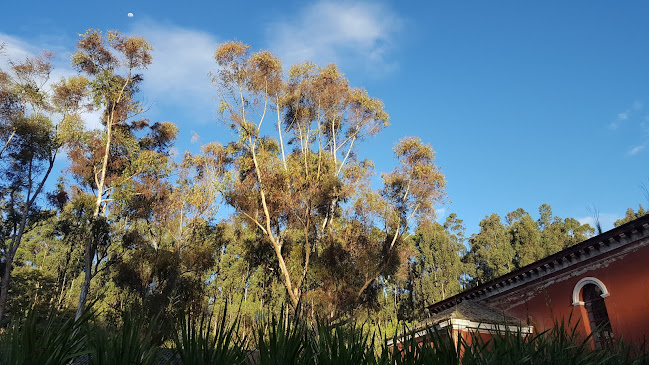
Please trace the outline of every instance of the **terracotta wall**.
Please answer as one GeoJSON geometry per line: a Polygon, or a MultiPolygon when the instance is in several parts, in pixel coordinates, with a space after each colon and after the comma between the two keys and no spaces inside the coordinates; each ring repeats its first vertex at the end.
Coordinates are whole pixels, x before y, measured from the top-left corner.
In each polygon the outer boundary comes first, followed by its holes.
{"type": "Polygon", "coordinates": [[[520,319],[525,320],[538,331],[543,331],[553,326],[555,318],[563,318],[567,321],[572,316],[573,327],[580,320],[578,330],[585,335],[590,333],[590,326],[584,306],[572,306],[572,296],[574,287],[583,277],[595,277],[605,285],[610,295],[605,301],[615,339],[622,337],[627,340],[641,345],[645,338],[649,341],[649,246],[645,246],[615,258],[586,261],[579,268],[554,275],[550,278],[546,278],[514,292],[501,294],[488,299],[488,304],[520,319]]]}
{"type": "Polygon", "coordinates": [[[479,337],[482,344],[486,343],[492,339],[493,334],[487,331],[463,330],[454,330],[454,338],[457,347],[457,336],[461,336],[467,345],[472,345],[474,338],[479,337]]]}

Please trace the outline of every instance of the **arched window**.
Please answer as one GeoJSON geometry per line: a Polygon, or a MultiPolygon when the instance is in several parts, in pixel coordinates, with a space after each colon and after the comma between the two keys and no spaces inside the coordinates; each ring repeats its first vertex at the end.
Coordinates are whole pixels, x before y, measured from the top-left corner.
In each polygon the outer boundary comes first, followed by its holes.
{"type": "Polygon", "coordinates": [[[607,289],[601,281],[595,278],[584,278],[576,285],[573,294],[573,305],[584,305],[587,315],[591,330],[595,332],[596,328],[598,331],[593,333],[593,337],[596,348],[609,345],[613,339],[613,334],[604,298],[609,296],[607,289]],[[579,295],[581,291],[581,299],[579,295]]]}

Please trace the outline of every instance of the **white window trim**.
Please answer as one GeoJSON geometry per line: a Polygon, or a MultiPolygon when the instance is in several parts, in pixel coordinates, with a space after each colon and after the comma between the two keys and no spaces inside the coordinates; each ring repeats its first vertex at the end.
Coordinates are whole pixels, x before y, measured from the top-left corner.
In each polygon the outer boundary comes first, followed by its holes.
{"type": "Polygon", "coordinates": [[[596,278],[592,277],[585,277],[580,280],[575,286],[573,290],[572,301],[573,299],[572,306],[584,305],[585,303],[579,299],[579,294],[584,286],[588,284],[593,284],[598,286],[602,292],[601,297],[604,298],[609,297],[610,295],[606,287],[603,282],[596,278]]]}

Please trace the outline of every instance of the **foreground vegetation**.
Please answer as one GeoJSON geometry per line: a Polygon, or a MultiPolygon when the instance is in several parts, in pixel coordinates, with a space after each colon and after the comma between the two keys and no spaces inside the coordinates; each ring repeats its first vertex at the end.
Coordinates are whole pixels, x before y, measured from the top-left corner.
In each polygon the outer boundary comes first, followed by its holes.
{"type": "Polygon", "coordinates": [[[0,335],[0,363],[4,365],[36,364],[55,365],[86,361],[92,364],[177,364],[190,365],[217,364],[221,365],[238,364],[260,365],[271,364],[317,365],[336,364],[363,365],[401,365],[446,364],[450,365],[525,364],[600,364],[604,365],[627,364],[649,364],[649,355],[644,347],[638,348],[619,341],[604,349],[592,350],[591,338],[579,338],[575,326],[559,321],[548,331],[527,337],[519,332],[506,332],[487,341],[474,335],[467,339],[460,337],[456,344],[447,332],[428,331],[425,342],[408,335],[400,339],[396,337],[391,338],[404,346],[390,347],[385,336],[358,324],[333,327],[325,321],[308,321],[283,313],[279,316],[260,316],[252,336],[241,335],[239,318],[230,321],[226,310],[215,315],[183,316],[173,323],[171,331],[165,334],[164,324],[158,320],[150,321],[128,313],[122,315],[122,325],[113,328],[102,326],[89,310],[77,321],[57,315],[41,318],[31,312],[24,318],[14,321],[7,331],[0,335]]]}

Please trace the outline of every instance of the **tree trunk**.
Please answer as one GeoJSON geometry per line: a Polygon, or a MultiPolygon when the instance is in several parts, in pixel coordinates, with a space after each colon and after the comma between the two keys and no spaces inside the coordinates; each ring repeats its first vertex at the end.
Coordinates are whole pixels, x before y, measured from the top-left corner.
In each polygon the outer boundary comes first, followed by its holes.
{"type": "Polygon", "coordinates": [[[65,261],[63,267],[59,269],[59,274],[57,279],[57,283],[59,292],[59,298],[57,304],[57,309],[61,310],[66,286],[68,269],[70,264],[72,249],[74,245],[70,242],[66,251],[65,261]]]}
{"type": "Polygon", "coordinates": [[[85,309],[85,304],[87,300],[87,296],[89,292],[92,276],[92,260],[94,253],[92,247],[86,247],[85,262],[85,274],[84,281],[81,288],[78,305],[75,316],[75,321],[79,319],[82,315],[85,309]]]}
{"type": "MultiPolygon", "coordinates": [[[[8,296],[8,292],[13,264],[16,252],[23,236],[27,221],[27,216],[29,213],[29,209],[33,203],[34,200],[28,198],[21,212],[22,216],[18,229],[18,231],[12,239],[7,253],[5,265],[5,270],[3,274],[0,292],[0,322],[4,317],[8,296]]],[[[36,193],[40,192],[42,186],[42,182],[36,193]]]]}
{"type": "Polygon", "coordinates": [[[59,288],[59,294],[56,307],[58,309],[56,310],[61,310],[64,297],[65,289],[66,285],[65,284],[67,280],[67,271],[63,278],[62,283],[59,288]]]}
{"type": "Polygon", "coordinates": [[[10,251],[9,254],[6,258],[5,268],[2,279],[1,283],[0,294],[0,321],[4,317],[8,295],[9,284],[10,280],[13,263],[13,255],[10,251]]]}
{"type": "MultiPolygon", "coordinates": [[[[92,218],[91,225],[95,223],[101,212],[102,204],[104,200],[103,194],[106,180],[106,176],[108,161],[110,153],[112,130],[113,115],[114,109],[106,117],[106,143],[104,153],[102,160],[102,166],[99,179],[96,179],[97,187],[97,193],[94,212],[92,218]]],[[[86,244],[85,267],[85,279],[80,292],[79,301],[75,317],[75,321],[79,319],[84,311],[88,293],[90,288],[90,282],[92,278],[92,262],[95,252],[94,248],[95,246],[94,237],[90,237],[86,244]]],[[[116,101],[119,102],[120,98],[116,101]]]]}
{"type": "MultiPolygon", "coordinates": [[[[33,195],[28,192],[26,201],[21,210],[21,219],[17,234],[12,238],[12,242],[8,249],[8,253],[6,257],[6,262],[5,271],[3,274],[0,292],[0,321],[2,321],[5,313],[12,268],[15,255],[20,244],[25,230],[29,212],[36,199],[40,193],[53,167],[56,155],[55,152],[50,158],[48,170],[46,172],[33,195]]],[[[31,185],[32,181],[31,168],[30,169],[29,181],[30,183],[30,191],[33,185],[31,185]]]]}

